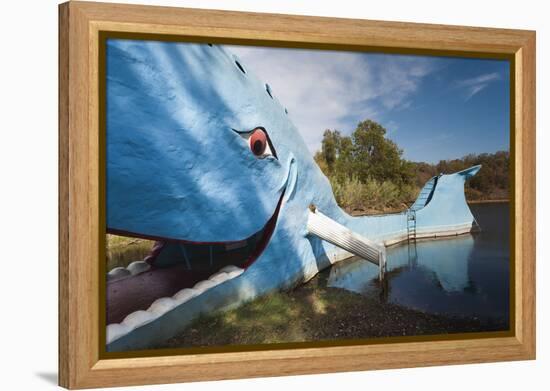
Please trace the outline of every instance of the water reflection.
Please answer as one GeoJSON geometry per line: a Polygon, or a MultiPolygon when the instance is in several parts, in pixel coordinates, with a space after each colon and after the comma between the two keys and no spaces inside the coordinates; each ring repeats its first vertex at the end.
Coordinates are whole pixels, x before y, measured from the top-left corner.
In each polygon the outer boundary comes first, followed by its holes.
{"type": "MultiPolygon", "coordinates": [[[[451,240],[426,242],[390,248],[388,252],[388,277],[392,279],[404,271],[413,272],[416,268],[426,275],[435,274],[429,277],[437,283],[447,292],[460,291],[466,288],[468,284],[468,277],[467,262],[461,262],[468,258],[473,249],[474,241],[472,236],[468,235],[451,240]]],[[[371,288],[372,280],[378,278],[378,267],[359,258],[352,258],[351,260],[331,268],[328,285],[332,287],[341,287],[355,292],[362,293],[371,288]]]]}
{"type": "Polygon", "coordinates": [[[361,259],[352,259],[333,266],[328,273],[327,286],[342,288],[365,295],[378,295],[382,300],[400,304],[412,308],[432,313],[441,313],[452,315],[474,316],[484,319],[507,319],[509,312],[509,265],[508,204],[472,206],[474,214],[483,228],[483,232],[473,235],[465,235],[443,240],[426,241],[389,248],[387,254],[388,268],[383,286],[378,282],[378,270],[376,266],[361,259]]]}

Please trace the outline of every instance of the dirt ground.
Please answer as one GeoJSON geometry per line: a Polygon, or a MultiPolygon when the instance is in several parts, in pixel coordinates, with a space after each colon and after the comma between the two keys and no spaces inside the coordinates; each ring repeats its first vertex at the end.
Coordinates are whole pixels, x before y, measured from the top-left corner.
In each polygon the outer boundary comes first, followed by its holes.
{"type": "Polygon", "coordinates": [[[292,291],[272,294],[255,300],[232,311],[200,318],[176,336],[156,347],[163,348],[239,345],[332,340],[343,339],[361,339],[381,337],[427,335],[504,330],[508,328],[507,321],[485,322],[475,318],[464,318],[430,314],[410,309],[375,298],[370,298],[338,288],[329,288],[320,282],[321,278],[315,278],[307,284],[292,291]]]}

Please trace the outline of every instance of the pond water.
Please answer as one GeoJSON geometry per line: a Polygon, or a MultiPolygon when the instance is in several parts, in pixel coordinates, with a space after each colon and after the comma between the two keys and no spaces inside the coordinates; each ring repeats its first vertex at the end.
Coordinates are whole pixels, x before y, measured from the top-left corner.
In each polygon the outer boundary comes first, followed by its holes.
{"type": "Polygon", "coordinates": [[[457,316],[475,317],[484,320],[498,320],[507,324],[509,313],[510,248],[509,243],[509,203],[471,204],[471,209],[481,228],[481,232],[443,239],[398,245],[387,249],[387,271],[383,284],[378,283],[378,267],[362,259],[354,258],[337,264],[322,273],[327,286],[341,288],[368,296],[377,296],[383,301],[398,304],[405,307],[430,313],[457,316]]]}

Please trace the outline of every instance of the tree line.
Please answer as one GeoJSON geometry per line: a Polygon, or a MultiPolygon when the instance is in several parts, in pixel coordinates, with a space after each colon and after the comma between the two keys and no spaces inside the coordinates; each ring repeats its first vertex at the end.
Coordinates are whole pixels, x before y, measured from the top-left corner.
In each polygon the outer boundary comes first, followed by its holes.
{"type": "Polygon", "coordinates": [[[336,130],[328,129],[324,132],[320,150],[314,156],[316,162],[331,182],[335,196],[339,204],[349,212],[384,212],[405,209],[414,201],[419,191],[428,179],[436,175],[456,172],[478,164],[484,165],[479,173],[466,183],[466,196],[469,201],[504,199],[508,199],[509,175],[509,151],[500,151],[495,153],[471,154],[459,159],[441,161],[436,164],[409,161],[403,158],[403,152],[394,141],[387,138],[387,131],[383,126],[371,120],[366,120],[359,123],[354,131],[349,137],[336,130]]]}

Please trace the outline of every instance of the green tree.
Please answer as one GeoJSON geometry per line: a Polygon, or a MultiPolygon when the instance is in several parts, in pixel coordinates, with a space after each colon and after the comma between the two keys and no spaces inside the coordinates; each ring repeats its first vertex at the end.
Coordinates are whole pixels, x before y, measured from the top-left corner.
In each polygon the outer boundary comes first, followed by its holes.
{"type": "Polygon", "coordinates": [[[314,156],[314,159],[317,164],[323,173],[328,177],[330,177],[330,173],[326,162],[323,154],[321,151],[317,151],[314,156]]]}
{"type": "Polygon", "coordinates": [[[335,176],[341,181],[346,179],[351,179],[354,174],[354,150],[353,143],[351,137],[347,136],[339,136],[337,152],[337,157],[334,168],[335,168],[335,176]]]}
{"type": "Polygon", "coordinates": [[[379,181],[391,181],[399,186],[410,183],[413,176],[412,168],[407,162],[402,159],[402,150],[391,140],[386,138],[386,129],[379,124],[371,120],[366,120],[359,123],[352,136],[354,151],[355,173],[362,182],[366,182],[369,178],[379,181]]]}
{"type": "Polygon", "coordinates": [[[508,151],[500,151],[493,154],[471,154],[459,159],[443,160],[435,164],[408,161],[402,157],[402,151],[393,141],[386,138],[386,129],[372,120],[361,121],[351,136],[344,136],[337,130],[324,130],[321,150],[315,154],[314,159],[331,182],[335,196],[340,205],[350,211],[387,211],[387,208],[405,208],[412,203],[417,196],[420,188],[432,177],[441,173],[453,173],[480,164],[484,167],[476,176],[466,182],[466,195],[468,200],[489,199],[504,199],[508,198],[510,160],[508,151]]]}
{"type": "Polygon", "coordinates": [[[323,134],[322,146],[321,153],[330,174],[334,171],[334,167],[337,157],[337,151],[339,140],[340,134],[337,130],[333,131],[326,129],[323,134]]]}
{"type": "Polygon", "coordinates": [[[465,169],[475,165],[481,164],[482,168],[477,175],[466,182],[466,195],[469,200],[488,199],[505,199],[509,197],[508,193],[509,181],[509,168],[510,160],[508,151],[498,151],[493,154],[483,153],[478,155],[474,154],[467,155],[460,159],[448,160],[442,160],[437,165],[433,166],[438,173],[451,173],[465,169]]]}

